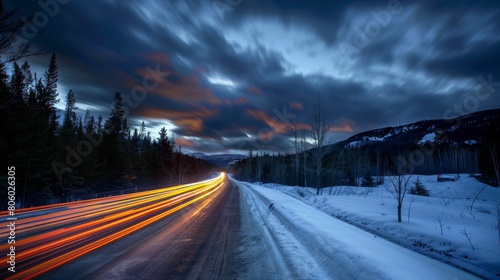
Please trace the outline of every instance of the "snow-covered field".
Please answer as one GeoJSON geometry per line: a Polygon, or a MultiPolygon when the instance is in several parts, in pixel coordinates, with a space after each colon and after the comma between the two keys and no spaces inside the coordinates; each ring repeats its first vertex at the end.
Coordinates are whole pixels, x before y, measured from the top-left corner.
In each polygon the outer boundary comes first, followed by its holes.
{"type": "MultiPolygon", "coordinates": [[[[259,198],[262,208],[267,206],[270,220],[275,221],[268,225],[270,232],[276,223],[287,228],[293,235],[294,241],[309,249],[308,253],[320,267],[307,272],[307,277],[314,275],[314,271],[318,272],[318,278],[322,275],[352,276],[357,279],[389,278],[396,279],[472,279],[472,275],[464,273],[454,266],[484,278],[491,279],[500,278],[500,244],[498,226],[497,205],[500,205],[500,189],[487,186],[466,175],[462,175],[457,182],[437,182],[436,176],[418,176],[431,195],[427,197],[407,194],[403,206],[403,223],[397,223],[396,201],[383,185],[373,188],[355,187],[334,187],[330,196],[330,188],[325,188],[322,195],[315,195],[316,190],[311,188],[283,186],[274,184],[252,184],[236,181],[245,197],[251,195],[259,198]],[[338,266],[328,262],[333,261],[341,263],[342,271],[336,270],[338,266]],[[471,209],[471,203],[478,196],[471,209]]],[[[414,175],[411,184],[418,178],[414,175]]]]}

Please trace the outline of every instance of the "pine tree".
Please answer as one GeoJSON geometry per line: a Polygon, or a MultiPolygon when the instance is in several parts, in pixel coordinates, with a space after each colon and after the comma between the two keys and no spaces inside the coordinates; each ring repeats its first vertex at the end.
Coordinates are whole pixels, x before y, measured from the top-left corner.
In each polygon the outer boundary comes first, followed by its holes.
{"type": "Polygon", "coordinates": [[[161,172],[168,172],[168,171],[171,167],[171,161],[173,150],[171,143],[167,135],[167,131],[165,127],[162,127],[160,130],[158,139],[159,161],[160,159],[161,172]]]}
{"type": "Polygon", "coordinates": [[[36,92],[34,88],[30,88],[29,91],[28,97],[27,104],[30,109],[33,109],[37,107],[36,94],[36,92]]]}
{"type": "Polygon", "coordinates": [[[7,108],[12,102],[12,97],[10,89],[8,79],[9,81],[9,77],[7,74],[5,67],[6,66],[0,62],[0,109],[5,108],[7,108]]]}
{"type": "Polygon", "coordinates": [[[10,89],[13,102],[13,105],[17,108],[23,108],[25,104],[24,96],[25,90],[25,88],[24,75],[20,66],[16,63],[14,63],[13,66],[13,73],[10,80],[10,89]]]}
{"type": "Polygon", "coordinates": [[[64,149],[64,146],[70,145],[75,138],[78,122],[77,124],[78,119],[75,111],[78,109],[75,104],[76,104],[76,99],[73,91],[70,89],[67,95],[66,105],[63,117],[63,121],[60,133],[60,139],[63,146],[62,148],[64,149]]]}
{"type": "Polygon", "coordinates": [[[85,115],[84,119],[85,133],[89,135],[93,135],[94,133],[95,125],[95,121],[94,117],[90,114],[90,110],[88,109],[86,109],[85,115]]]}
{"type": "Polygon", "coordinates": [[[75,129],[75,128],[77,121],[77,116],[75,111],[79,108],[75,106],[76,102],[75,93],[70,89],[67,95],[66,105],[63,122],[62,129],[75,129]]]}
{"type": "Polygon", "coordinates": [[[57,67],[55,52],[51,57],[48,69],[44,75],[44,80],[41,87],[38,82],[36,87],[37,91],[37,105],[42,111],[44,115],[43,117],[47,125],[46,124],[47,129],[46,133],[47,137],[47,146],[54,146],[55,140],[55,132],[57,131],[59,123],[58,122],[57,110],[55,104],[59,101],[58,96],[57,88],[58,76],[58,65],[57,67]]]}
{"type": "Polygon", "coordinates": [[[123,121],[122,126],[123,134],[125,138],[125,139],[129,139],[130,137],[130,127],[129,129],[127,118],[124,118],[123,121]]]}
{"type": "Polygon", "coordinates": [[[30,109],[32,109],[36,107],[36,73],[33,77],[30,64],[26,61],[21,67],[22,73],[23,71],[24,81],[24,94],[27,105],[30,109]]]}
{"type": "Polygon", "coordinates": [[[7,74],[5,67],[5,64],[1,63],[0,64],[0,86],[5,87],[7,86],[7,82],[9,77],[7,74]]]}
{"type": "Polygon", "coordinates": [[[125,134],[123,129],[124,117],[123,102],[120,93],[116,92],[114,96],[113,105],[109,116],[104,126],[104,138],[101,151],[108,173],[114,173],[114,177],[122,174],[126,165],[124,154],[126,151],[126,140],[124,136],[125,134]]]}
{"type": "Polygon", "coordinates": [[[26,96],[29,94],[29,90],[33,87],[34,81],[35,81],[32,73],[30,64],[26,61],[22,64],[21,68],[24,78],[24,84],[25,94],[26,96]]]}
{"type": "Polygon", "coordinates": [[[83,140],[84,133],[84,129],[83,118],[80,116],[79,115],[76,131],[77,139],[82,140],[83,140]]]}
{"type": "Polygon", "coordinates": [[[373,187],[375,184],[373,179],[370,173],[371,172],[367,172],[363,178],[362,181],[362,186],[369,187],[373,187]]]}
{"type": "Polygon", "coordinates": [[[43,95],[44,87],[43,83],[41,78],[40,77],[36,83],[35,89],[35,93],[36,101],[35,99],[36,105],[36,107],[40,108],[42,107],[40,101],[40,96],[43,95]]]}
{"type": "Polygon", "coordinates": [[[145,137],[146,129],[145,123],[146,122],[142,121],[139,133],[141,138],[144,138],[145,137]]]}
{"type": "Polygon", "coordinates": [[[44,108],[49,115],[56,111],[55,104],[59,101],[58,96],[57,88],[58,76],[58,68],[56,60],[56,56],[54,52],[51,57],[48,70],[44,73],[44,81],[43,88],[38,96],[38,103],[40,107],[44,108]]]}
{"type": "Polygon", "coordinates": [[[414,187],[410,188],[410,194],[422,196],[430,196],[428,191],[425,187],[421,182],[418,176],[414,187]]]}
{"type": "Polygon", "coordinates": [[[55,137],[55,133],[58,129],[59,127],[59,123],[57,120],[58,118],[57,113],[54,108],[54,111],[50,112],[49,117],[47,135],[47,143],[49,146],[53,145],[55,137]]]}
{"type": "Polygon", "coordinates": [[[103,117],[100,115],[99,114],[97,125],[97,132],[99,133],[103,133],[103,117]]]}
{"type": "Polygon", "coordinates": [[[123,102],[121,96],[119,92],[116,92],[114,97],[112,110],[111,111],[110,116],[106,121],[105,125],[105,129],[107,133],[112,134],[121,135],[123,132],[124,112],[123,107],[123,102]]]}

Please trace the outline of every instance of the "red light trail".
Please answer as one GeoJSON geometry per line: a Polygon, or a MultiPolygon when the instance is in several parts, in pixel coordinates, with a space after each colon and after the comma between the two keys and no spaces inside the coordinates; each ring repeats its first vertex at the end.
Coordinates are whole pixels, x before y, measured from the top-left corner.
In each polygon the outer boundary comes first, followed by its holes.
{"type": "MultiPolygon", "coordinates": [[[[19,218],[16,222],[16,272],[7,271],[8,262],[3,261],[0,265],[0,277],[4,279],[31,279],[94,250],[130,234],[193,204],[200,208],[194,212],[195,214],[220,194],[226,178],[225,173],[221,173],[218,177],[195,183],[124,195],[102,198],[23,209],[16,211],[19,218]],[[201,201],[205,203],[194,204],[201,201]]],[[[10,231],[8,227],[1,227],[0,236],[2,240],[6,239],[10,231]]],[[[0,245],[0,252],[8,252],[10,245],[6,242],[0,245]]],[[[6,220],[7,212],[0,212],[0,220],[6,220]]]]}

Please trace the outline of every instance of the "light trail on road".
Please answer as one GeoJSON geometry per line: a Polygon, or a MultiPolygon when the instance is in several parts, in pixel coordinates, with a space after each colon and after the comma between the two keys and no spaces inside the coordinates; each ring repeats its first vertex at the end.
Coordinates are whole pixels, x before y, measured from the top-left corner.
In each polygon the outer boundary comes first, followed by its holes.
{"type": "MultiPolygon", "coordinates": [[[[31,279],[103,246],[119,239],[149,225],[199,201],[209,201],[214,199],[220,194],[226,178],[225,173],[221,173],[218,177],[209,180],[183,185],[136,193],[96,199],[23,209],[17,210],[16,233],[16,264],[14,273],[7,270],[9,264],[4,261],[0,264],[0,279],[31,279]]],[[[9,228],[0,228],[0,238],[5,241],[9,233],[9,228]]],[[[11,244],[0,244],[0,252],[8,253],[11,244]]],[[[0,212],[0,220],[5,222],[7,217],[7,211],[0,212]]]]}

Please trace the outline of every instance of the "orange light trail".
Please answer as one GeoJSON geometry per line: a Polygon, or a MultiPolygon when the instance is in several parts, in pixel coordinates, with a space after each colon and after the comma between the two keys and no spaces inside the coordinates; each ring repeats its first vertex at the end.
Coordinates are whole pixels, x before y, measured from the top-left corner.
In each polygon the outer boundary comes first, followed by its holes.
{"type": "MultiPolygon", "coordinates": [[[[199,207],[205,207],[220,194],[225,182],[225,174],[221,173],[218,177],[195,183],[118,196],[102,198],[23,209],[15,212],[18,217],[16,224],[16,243],[11,245],[6,242],[0,245],[0,252],[8,252],[10,246],[15,245],[16,249],[16,272],[13,273],[7,270],[9,264],[4,261],[0,263],[0,278],[7,279],[31,279],[127,235],[162,219],[188,206],[200,201],[205,201],[199,207]]],[[[9,230],[6,226],[0,229],[0,236],[4,241],[9,236],[9,230]]],[[[7,212],[3,210],[0,214],[0,220],[6,221],[7,212]]]]}

